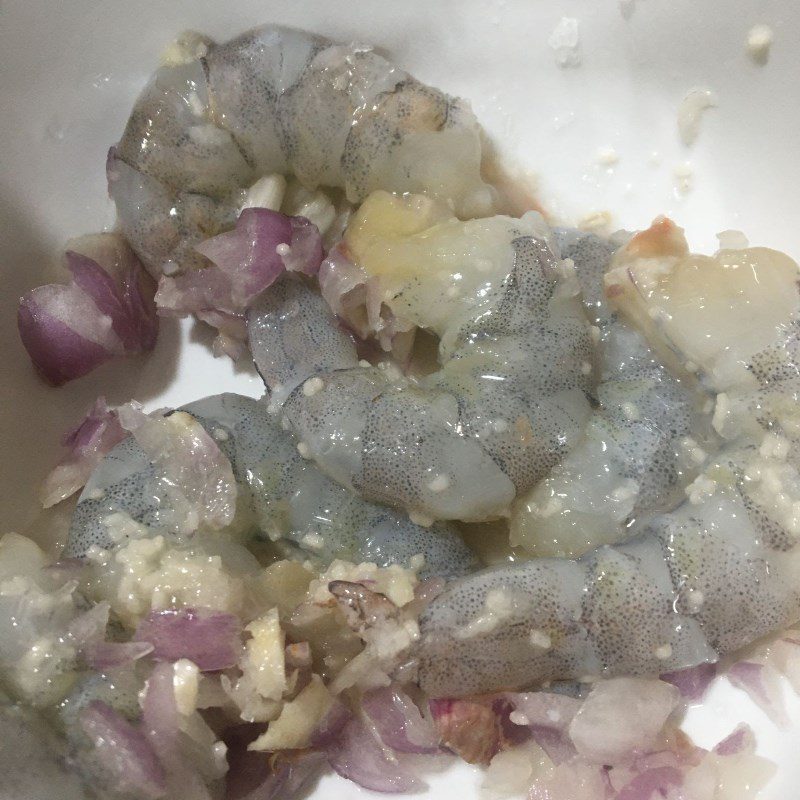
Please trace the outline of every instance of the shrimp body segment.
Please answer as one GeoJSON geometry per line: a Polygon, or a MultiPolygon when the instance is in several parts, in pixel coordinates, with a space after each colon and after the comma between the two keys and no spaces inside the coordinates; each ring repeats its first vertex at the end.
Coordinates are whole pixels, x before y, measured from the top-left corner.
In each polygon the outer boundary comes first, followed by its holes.
{"type": "Polygon", "coordinates": [[[798,422],[798,330],[800,306],[797,265],[782,254],[765,250],[722,251],[712,258],[689,255],[679,230],[662,220],[618,251],[605,278],[606,294],[615,309],[643,333],[676,375],[693,376],[714,396],[712,422],[722,444],[685,489],[684,501],[671,510],[644,514],[634,522],[628,542],[600,546],[577,559],[542,558],[511,567],[491,568],[459,580],[433,601],[421,621],[420,683],[430,695],[458,695],[504,688],[532,687],[550,680],[579,680],[590,676],[662,673],[712,661],[800,618],[800,428],[798,422]]]}
{"type": "Polygon", "coordinates": [[[561,255],[574,263],[584,302],[596,338],[599,381],[596,390],[597,405],[578,443],[548,475],[515,503],[511,520],[511,542],[538,556],[577,556],[602,544],[610,544],[630,537],[628,526],[633,519],[656,509],[668,510],[685,498],[684,489],[695,477],[709,455],[719,445],[711,424],[711,415],[702,412],[710,397],[693,375],[678,376],[670,372],[644,335],[610,307],[604,292],[604,275],[618,246],[593,234],[559,229],[556,234],[561,255]]]}
{"type": "MultiPolygon", "coordinates": [[[[147,422],[112,450],[97,469],[81,495],[73,519],[65,555],[83,558],[93,546],[108,549],[119,545],[126,536],[142,535],[142,531],[175,537],[191,535],[196,527],[226,536],[223,527],[240,524],[254,527],[262,538],[272,540],[284,555],[326,565],[336,558],[351,558],[357,562],[370,561],[381,565],[414,563],[414,556],[423,556],[421,574],[449,577],[466,573],[475,567],[474,558],[453,529],[442,523],[432,531],[421,528],[396,511],[361,500],[323,475],[299,454],[294,442],[260,401],[234,394],[223,394],[190,403],[167,418],[182,416],[197,438],[207,433],[227,460],[237,495],[234,501],[236,520],[229,515],[220,520],[195,520],[188,530],[182,527],[190,517],[184,495],[175,491],[176,481],[153,463],[152,452],[141,432],[147,422]]],[[[212,490],[217,498],[229,491],[222,472],[216,472],[212,490]]]]}
{"type": "Polygon", "coordinates": [[[480,521],[506,515],[514,498],[546,474],[575,441],[591,411],[587,396],[593,383],[592,342],[573,276],[560,274],[560,263],[545,240],[550,232],[536,213],[518,219],[498,216],[461,222],[445,205],[421,196],[399,198],[380,191],[363,203],[347,230],[344,243],[351,258],[376,284],[392,314],[439,337],[439,370],[415,380],[391,370],[358,363],[352,337],[339,328],[327,304],[307,285],[291,278],[270,290],[248,315],[251,350],[276,407],[280,407],[301,445],[327,475],[367,498],[404,508],[418,519],[480,521]]]}
{"type": "Polygon", "coordinates": [[[121,229],[154,277],[206,264],[194,248],[198,243],[232,226],[243,204],[248,204],[248,190],[266,176],[293,175],[307,191],[322,186],[342,190],[348,202],[358,203],[377,188],[400,192],[424,192],[452,199],[460,216],[490,213],[496,194],[480,177],[481,149],[479,126],[467,103],[421,83],[366,47],[336,44],[314,34],[266,25],[220,45],[197,35],[185,35],[139,97],[119,143],[110,151],[108,165],[110,193],[116,204],[121,229]]]}

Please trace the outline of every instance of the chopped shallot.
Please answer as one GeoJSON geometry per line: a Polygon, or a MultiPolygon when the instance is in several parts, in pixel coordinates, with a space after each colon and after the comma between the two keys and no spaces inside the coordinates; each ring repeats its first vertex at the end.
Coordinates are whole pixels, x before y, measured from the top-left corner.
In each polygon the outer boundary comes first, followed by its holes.
{"type": "Polygon", "coordinates": [[[238,618],[231,614],[205,609],[169,609],[160,611],[153,611],[141,621],[134,637],[136,642],[152,644],[152,657],[157,660],[173,662],[183,658],[193,661],[201,671],[217,671],[234,666],[239,659],[241,647],[241,624],[238,618]]]}
{"type": "Polygon", "coordinates": [[[245,347],[246,335],[242,315],[260,293],[266,289],[287,270],[315,276],[323,257],[322,239],[316,227],[305,218],[288,216],[272,209],[254,207],[242,209],[234,229],[203,241],[196,249],[212,263],[206,268],[191,270],[178,275],[161,277],[155,299],[160,314],[182,316],[193,314],[219,331],[215,349],[237,359],[245,347]]]}
{"type": "Polygon", "coordinates": [[[147,798],[159,798],[165,796],[167,787],[164,770],[153,748],[143,733],[106,704],[100,701],[92,701],[81,714],[80,721],[82,728],[94,745],[98,762],[117,780],[119,788],[134,791],[147,798]]]}
{"type": "Polygon", "coordinates": [[[106,404],[105,398],[101,396],[94,403],[80,423],[64,435],[61,443],[69,449],[65,456],[46,478],[41,489],[42,504],[46,509],[63,500],[82,488],[95,468],[106,454],[127,435],[120,423],[117,411],[109,409],[106,404]]]}
{"type": "Polygon", "coordinates": [[[71,276],[68,284],[53,283],[35,288],[19,299],[18,326],[21,339],[35,367],[48,383],[57,386],[86,374],[101,364],[113,358],[152,350],[157,339],[158,324],[153,297],[152,282],[123,238],[114,232],[87,237],[71,242],[65,256],[66,266],[71,276]]]}

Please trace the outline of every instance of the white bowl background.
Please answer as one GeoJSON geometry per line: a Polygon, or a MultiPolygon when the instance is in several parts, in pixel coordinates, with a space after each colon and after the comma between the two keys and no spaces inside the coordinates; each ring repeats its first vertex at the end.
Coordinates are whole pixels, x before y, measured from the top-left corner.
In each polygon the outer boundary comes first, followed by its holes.
{"type": "MultiPolygon", "coordinates": [[[[258,396],[262,385],[253,371],[210,357],[206,332],[167,320],[153,356],[115,363],[60,389],[47,388],[34,374],[16,334],[16,302],[22,293],[38,283],[68,237],[112,227],[115,213],[106,193],[104,166],[107,147],[118,140],[133,102],[167,42],[184,29],[195,28],[222,39],[265,21],[289,24],[337,38],[376,44],[421,80],[470,99],[479,118],[507,157],[537,177],[541,202],[562,221],[573,222],[591,211],[611,211],[616,227],[639,228],[663,212],[685,227],[695,249],[714,250],[718,230],[743,229],[754,244],[775,246],[800,259],[800,49],[800,5],[792,0],[636,0],[633,17],[624,20],[616,0],[313,0],[289,2],[241,0],[60,0],[0,0],[0,343],[0,531],[28,529],[35,515],[37,486],[57,457],[59,437],[101,392],[114,404],[135,397],[152,409],[231,389],[258,396]],[[700,86],[712,89],[720,105],[705,114],[697,144],[687,149],[677,136],[676,111],[687,90],[700,86]],[[546,40],[562,16],[579,18],[584,62],[578,69],[559,70],[546,40]],[[745,53],[746,34],[754,23],[768,23],[776,32],[769,64],[757,67],[745,53]],[[674,169],[689,162],[695,186],[686,196],[676,192],[674,169]],[[614,148],[620,161],[611,168],[598,163],[599,149],[614,148]]],[[[763,797],[784,800],[795,797],[799,778],[800,701],[786,696],[795,727],[781,733],[739,692],[720,681],[702,708],[690,712],[687,724],[701,745],[712,745],[744,718],[756,727],[760,751],[778,762],[780,771],[763,797]]],[[[430,797],[477,796],[478,771],[461,765],[431,777],[430,797]]],[[[313,795],[331,799],[372,795],[328,776],[313,795]]]]}

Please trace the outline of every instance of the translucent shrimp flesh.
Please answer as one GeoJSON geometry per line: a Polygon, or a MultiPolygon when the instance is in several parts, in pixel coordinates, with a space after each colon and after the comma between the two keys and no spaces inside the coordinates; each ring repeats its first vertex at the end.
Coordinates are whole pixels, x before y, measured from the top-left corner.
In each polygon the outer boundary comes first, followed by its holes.
{"type": "Polygon", "coordinates": [[[593,234],[561,229],[556,233],[560,254],[574,263],[584,302],[597,341],[599,381],[595,391],[597,405],[578,443],[548,476],[515,503],[511,520],[511,542],[538,556],[577,556],[602,544],[610,544],[629,537],[629,527],[637,517],[657,509],[668,510],[685,498],[684,489],[695,477],[719,439],[711,427],[711,414],[703,412],[710,396],[691,375],[682,379],[669,371],[641,333],[610,308],[603,291],[604,274],[618,246],[593,234]]]}
{"type": "Polygon", "coordinates": [[[626,542],[600,546],[577,559],[546,558],[482,571],[456,581],[428,607],[421,621],[422,638],[418,654],[421,686],[431,696],[461,695],[505,688],[531,687],[553,680],[578,680],[611,675],[659,674],[715,660],[797,620],[800,615],[800,448],[798,360],[798,266],[788,257],[767,249],[723,250],[713,258],[690,255],[679,229],[664,219],[631,240],[615,257],[605,278],[606,295],[616,310],[641,331],[674,375],[698,381],[713,397],[712,424],[723,442],[685,489],[685,500],[670,511],[641,515],[626,542]]]}
{"type": "Polygon", "coordinates": [[[312,193],[320,186],[341,189],[347,201],[357,204],[376,188],[399,192],[425,192],[451,199],[459,215],[466,217],[489,213],[495,202],[495,191],[480,178],[481,146],[479,127],[468,105],[418,81],[366,47],[335,44],[318,35],[267,25],[219,45],[200,35],[185,35],[139,97],[119,143],[109,153],[108,178],[121,229],[147,268],[155,277],[206,264],[194,245],[232,226],[242,206],[275,194],[275,176],[294,175],[305,192],[305,204],[323,204],[316,218],[333,219],[329,201],[312,193]]]}
{"type": "Polygon", "coordinates": [[[512,500],[549,472],[578,437],[591,410],[588,397],[593,383],[592,341],[573,275],[565,275],[546,240],[551,231],[534,212],[519,219],[499,216],[461,222],[445,204],[420,196],[399,197],[377,191],[363,203],[345,233],[345,247],[358,268],[379,281],[379,291],[394,315],[439,337],[439,370],[416,380],[358,360],[352,337],[338,325],[328,305],[310,286],[290,276],[271,288],[249,313],[248,326],[252,355],[268,387],[273,408],[280,409],[306,454],[330,477],[366,498],[403,508],[420,522],[445,519],[480,521],[508,515],[512,500]]]}
{"type": "MultiPolygon", "coordinates": [[[[261,538],[271,540],[284,555],[325,566],[337,557],[386,565],[397,563],[407,566],[420,558],[422,576],[454,577],[475,569],[475,559],[450,525],[438,524],[433,532],[419,527],[396,511],[362,500],[324,476],[299,454],[294,442],[260,401],[234,394],[224,394],[189,403],[169,418],[183,430],[185,441],[213,440],[230,465],[230,487],[225,480],[225,463],[215,471],[206,470],[198,484],[209,484],[204,497],[195,499],[206,508],[217,512],[189,522],[193,507],[184,496],[193,482],[165,467],[141,427],[115,447],[99,465],[84,488],[74,514],[64,555],[84,558],[92,548],[112,549],[145,529],[149,535],[180,537],[197,529],[209,531],[253,526],[261,538]],[[231,505],[231,489],[239,490],[231,505]]],[[[190,453],[194,470],[203,461],[190,453]]],[[[154,432],[161,439],[163,431],[154,432]]]]}

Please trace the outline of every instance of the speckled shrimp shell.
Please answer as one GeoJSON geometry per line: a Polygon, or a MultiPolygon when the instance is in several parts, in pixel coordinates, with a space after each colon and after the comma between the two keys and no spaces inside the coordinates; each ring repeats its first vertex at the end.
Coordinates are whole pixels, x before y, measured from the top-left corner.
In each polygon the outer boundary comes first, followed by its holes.
{"type": "Polygon", "coordinates": [[[685,488],[686,499],[672,511],[643,515],[630,530],[635,537],[622,544],[601,546],[578,559],[539,558],[516,566],[488,569],[455,582],[429,606],[421,621],[420,683],[430,695],[460,695],[504,688],[532,687],[553,679],[580,680],[588,676],[657,674],[715,660],[800,618],[800,547],[800,446],[798,419],[798,266],[784,255],[763,249],[722,251],[713,258],[690,256],[680,232],[665,220],[635,237],[615,258],[606,279],[606,293],[618,311],[642,330],[674,374],[697,380],[714,396],[713,426],[723,442],[720,450],[705,461],[697,478],[685,488]]]}
{"type": "Polygon", "coordinates": [[[602,544],[610,544],[628,538],[630,521],[656,509],[668,510],[684,499],[684,487],[692,481],[718,438],[711,428],[711,416],[702,411],[710,396],[692,380],[684,380],[672,374],[649,345],[644,335],[611,309],[604,295],[603,278],[617,245],[590,233],[572,230],[558,230],[557,240],[561,256],[573,261],[584,302],[597,341],[599,381],[596,390],[597,405],[578,443],[548,476],[515,503],[511,520],[511,542],[538,556],[577,556],[602,544]]]}
{"type": "Polygon", "coordinates": [[[335,44],[317,35],[268,25],[218,45],[199,35],[188,35],[167,54],[168,58],[139,97],[120,141],[109,153],[108,178],[121,229],[153,276],[204,264],[193,246],[233,224],[249,190],[265,175],[294,175],[307,190],[323,186],[342,189],[348,201],[358,203],[377,187],[397,192],[422,191],[451,199],[462,217],[490,213],[495,192],[480,179],[481,145],[478,125],[467,103],[424,85],[366,47],[335,44]]]}
{"type": "MultiPolygon", "coordinates": [[[[451,577],[474,569],[474,559],[459,537],[447,524],[437,525],[433,533],[410,522],[404,515],[360,499],[328,479],[300,456],[293,441],[259,401],[235,394],[224,394],[193,402],[179,409],[197,420],[229,459],[240,491],[239,503],[263,537],[273,540],[286,555],[326,565],[336,557],[381,564],[410,564],[420,554],[425,560],[421,575],[451,577]]],[[[111,515],[122,513],[156,533],[170,533],[163,526],[163,518],[169,515],[170,494],[156,468],[134,437],[129,436],[107,455],[84,488],[75,511],[64,555],[83,558],[92,545],[109,549],[120,543],[111,538],[107,523],[111,515]]]]}
{"type": "Polygon", "coordinates": [[[415,381],[358,360],[351,336],[339,328],[328,306],[311,287],[288,276],[251,309],[248,322],[251,350],[276,408],[281,406],[302,451],[328,475],[364,497],[406,509],[416,520],[458,519],[474,522],[506,515],[514,498],[544,476],[568,449],[591,412],[587,396],[592,384],[592,342],[574,281],[559,274],[559,263],[544,238],[550,234],[538,214],[516,219],[500,216],[462,222],[424,197],[401,198],[377,192],[362,205],[344,240],[360,267],[385,279],[386,300],[403,318],[438,335],[440,369],[415,381]],[[402,233],[385,238],[385,226],[398,224],[402,233]]]}

